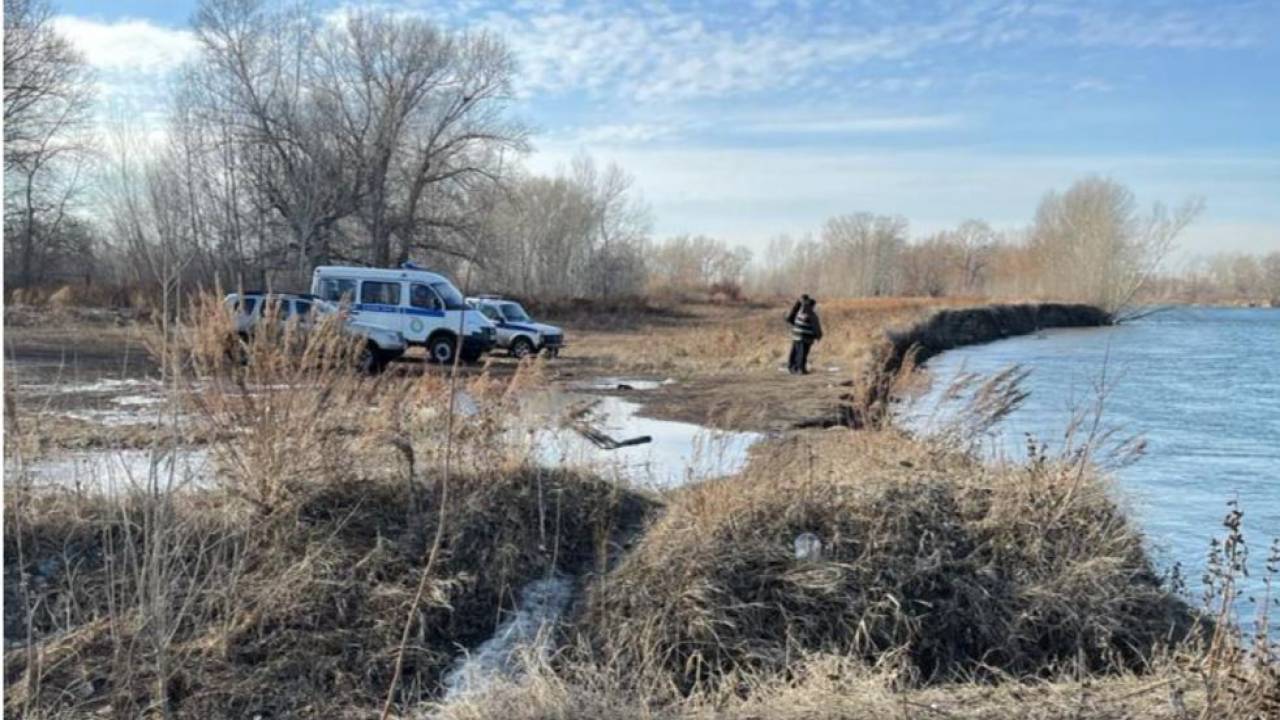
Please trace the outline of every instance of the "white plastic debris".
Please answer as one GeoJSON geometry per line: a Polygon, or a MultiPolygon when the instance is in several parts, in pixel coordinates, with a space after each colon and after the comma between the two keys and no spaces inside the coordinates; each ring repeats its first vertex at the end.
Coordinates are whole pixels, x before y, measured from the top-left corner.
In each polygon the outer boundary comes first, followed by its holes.
{"type": "Polygon", "coordinates": [[[805,532],[797,536],[794,541],[794,550],[795,558],[802,561],[815,560],[819,560],[822,558],[823,546],[821,539],[815,534],[810,532],[805,532]]]}

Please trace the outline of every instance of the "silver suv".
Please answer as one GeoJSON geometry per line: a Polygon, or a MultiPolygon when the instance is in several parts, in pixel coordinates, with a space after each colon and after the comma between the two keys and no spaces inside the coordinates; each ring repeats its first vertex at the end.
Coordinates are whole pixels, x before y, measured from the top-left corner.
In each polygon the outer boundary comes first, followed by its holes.
{"type": "MultiPolygon", "coordinates": [[[[281,293],[246,292],[228,294],[224,300],[224,305],[233,312],[234,329],[240,338],[247,341],[255,326],[261,322],[265,308],[278,303],[277,316],[282,322],[296,317],[301,326],[310,327],[318,315],[327,315],[339,312],[339,307],[313,295],[281,293]]],[[[373,374],[385,369],[386,365],[405,353],[407,346],[405,339],[399,333],[363,323],[347,317],[343,325],[344,330],[353,336],[364,340],[364,346],[358,361],[359,367],[362,371],[373,374]]]]}
{"type": "Polygon", "coordinates": [[[558,355],[564,344],[564,334],[560,327],[533,321],[518,302],[497,296],[484,295],[465,299],[467,304],[479,311],[496,326],[496,345],[508,350],[513,357],[522,358],[539,352],[552,357],[558,355]]]}

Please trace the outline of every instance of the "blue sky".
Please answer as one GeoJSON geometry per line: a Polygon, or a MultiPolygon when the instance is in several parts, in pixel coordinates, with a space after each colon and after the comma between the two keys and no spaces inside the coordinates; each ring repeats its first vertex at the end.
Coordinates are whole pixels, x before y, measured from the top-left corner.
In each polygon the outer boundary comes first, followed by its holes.
{"type": "MultiPolygon", "coordinates": [[[[903,214],[919,235],[977,216],[1011,229],[1029,222],[1040,195],[1088,173],[1108,175],[1129,184],[1144,202],[1204,195],[1208,210],[1184,238],[1180,259],[1217,250],[1280,251],[1280,3],[1275,0],[1208,2],[1045,0],[782,2],[499,2],[461,1],[382,4],[406,12],[421,13],[449,26],[487,27],[505,35],[521,64],[517,113],[538,131],[528,165],[551,172],[582,151],[627,168],[653,210],[656,234],[706,233],[758,249],[773,234],[814,232],[830,215],[860,211],[903,214]]],[[[62,0],[60,24],[100,70],[106,113],[139,115],[161,125],[166,75],[194,50],[187,27],[195,2],[62,0]]],[[[317,11],[337,14],[344,4],[320,1],[317,11]]]]}

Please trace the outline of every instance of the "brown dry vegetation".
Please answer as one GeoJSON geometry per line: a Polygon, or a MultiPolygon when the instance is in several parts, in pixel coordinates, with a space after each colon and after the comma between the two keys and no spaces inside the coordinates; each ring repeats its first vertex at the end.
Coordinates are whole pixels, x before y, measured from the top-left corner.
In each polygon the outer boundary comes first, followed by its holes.
{"type": "Polygon", "coordinates": [[[785,430],[818,417],[830,416],[852,391],[848,383],[860,384],[887,342],[886,328],[905,328],[926,318],[937,309],[964,305],[966,300],[945,298],[868,298],[819,301],[818,309],[826,337],[814,346],[810,362],[813,374],[798,379],[783,372],[791,341],[784,317],[792,299],[773,299],[766,302],[720,304],[701,302],[675,303],[663,312],[629,317],[615,326],[575,333],[575,317],[569,314],[564,320],[570,334],[565,360],[602,374],[672,377],[681,382],[655,391],[646,398],[644,413],[654,417],[695,422],[723,429],[765,431],[785,430]]]}
{"type": "Polygon", "coordinates": [[[1191,622],[1190,613],[1162,586],[1143,549],[1141,537],[1109,498],[1105,484],[1086,469],[1049,461],[1025,467],[998,468],[888,432],[802,434],[769,445],[743,476],[700,484],[671,494],[663,518],[647,531],[641,543],[591,596],[584,627],[604,655],[632,667],[657,666],[678,690],[717,684],[725,675],[764,670],[783,671],[794,656],[820,652],[857,657],[872,663],[891,652],[899,655],[904,671],[925,681],[984,676],[990,669],[1019,676],[1042,676],[1066,669],[1083,674],[1136,668],[1160,646],[1181,641],[1191,622]],[[789,540],[809,531],[823,541],[822,560],[796,561],[789,540]]]}
{"type": "MultiPolygon", "coordinates": [[[[678,377],[723,374],[776,374],[777,368],[785,365],[790,335],[783,318],[792,300],[776,299],[762,304],[724,304],[690,303],[674,307],[681,315],[623,324],[615,329],[570,338],[573,357],[597,358],[603,364],[621,371],[674,374],[678,377]]],[[[837,365],[847,374],[863,366],[874,344],[883,338],[886,327],[911,325],[937,308],[973,305],[973,298],[869,298],[828,300],[819,299],[817,308],[827,335],[813,350],[814,366],[837,365]]]]}
{"type": "Polygon", "coordinates": [[[450,386],[436,376],[365,378],[348,370],[352,352],[339,334],[324,329],[286,343],[266,332],[255,336],[243,368],[227,350],[228,327],[212,301],[174,345],[164,349],[175,386],[191,382],[198,423],[225,438],[213,447],[219,474],[213,481],[167,474],[162,458],[174,448],[157,442],[152,468],[119,495],[32,486],[22,472],[34,443],[23,443],[11,424],[9,453],[16,468],[5,483],[5,687],[6,717],[77,717],[100,712],[112,717],[326,717],[378,707],[389,689],[396,656],[405,657],[393,698],[406,705],[437,693],[440,675],[460,649],[483,640],[523,584],[556,567],[575,569],[609,553],[610,542],[644,511],[642,499],[598,478],[536,468],[501,440],[501,423],[518,388],[541,382],[532,371],[499,383],[483,376],[467,384],[478,410],[448,433],[450,386]],[[438,556],[420,603],[413,598],[442,518],[438,556]],[[288,357],[276,349],[291,343],[299,353],[288,357]],[[400,648],[406,618],[410,636],[400,648]]]}
{"type": "MultiPolygon", "coordinates": [[[[45,447],[22,436],[41,427],[8,421],[5,489],[5,713],[12,717],[374,717],[389,692],[395,717],[498,718],[1077,718],[1272,718],[1280,707],[1280,677],[1274,645],[1243,642],[1226,610],[1244,561],[1230,536],[1211,587],[1221,612],[1205,616],[1186,606],[1153,570],[1140,539],[1085,456],[1033,458],[1025,465],[989,466],[966,455],[964,427],[935,442],[910,438],[892,429],[790,432],[759,446],[744,473],[648,498],[588,475],[539,469],[505,431],[519,394],[547,382],[541,366],[523,364],[508,378],[397,373],[367,379],[349,371],[354,349],[332,328],[298,336],[294,327],[256,336],[242,363],[216,302],[208,299],[158,347],[174,404],[152,447],[160,459],[193,427],[209,436],[218,476],[193,485],[158,464],[117,497],[30,485],[22,469],[45,447]],[[525,583],[555,570],[577,573],[582,590],[551,658],[530,657],[523,675],[439,706],[441,674],[458,655],[490,634],[525,583]],[[823,557],[797,561],[792,541],[803,531],[823,539],[823,557]],[[451,398],[463,383],[477,406],[462,415],[451,398]]],[[[651,320],[656,342],[636,328],[589,337],[578,348],[584,357],[705,377],[743,377],[742,388],[759,387],[774,360],[745,352],[755,342],[784,343],[779,308],[697,308],[695,320],[651,320]],[[708,332],[724,331],[728,352],[711,360],[692,353],[708,332]]],[[[926,314],[924,301],[826,303],[829,351],[865,363],[884,326],[926,314]]],[[[1017,395],[996,389],[968,417],[970,434],[1017,395]]]]}

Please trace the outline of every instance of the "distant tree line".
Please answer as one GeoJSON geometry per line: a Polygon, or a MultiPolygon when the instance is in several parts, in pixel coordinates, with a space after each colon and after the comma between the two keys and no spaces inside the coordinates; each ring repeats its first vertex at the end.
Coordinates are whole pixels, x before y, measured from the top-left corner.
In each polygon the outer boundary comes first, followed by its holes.
{"type": "Polygon", "coordinates": [[[759,255],[717,238],[689,234],[654,242],[650,213],[621,167],[600,167],[585,155],[552,176],[537,175],[524,168],[530,133],[512,110],[517,69],[508,45],[494,34],[441,28],[415,15],[363,8],[325,19],[301,6],[270,0],[202,0],[192,24],[200,51],[178,74],[162,134],[121,121],[93,134],[93,75],[77,51],[53,29],[51,9],[41,0],[5,0],[5,287],[101,280],[153,289],[248,286],[304,289],[315,264],[346,263],[388,266],[410,259],[448,272],[471,289],[499,291],[534,298],[610,298],[649,293],[773,294],[1051,297],[1089,301],[1112,310],[1176,286],[1183,292],[1276,298],[1278,257],[1219,256],[1193,268],[1180,285],[1157,273],[1176,237],[1203,209],[1199,200],[1142,211],[1129,188],[1107,178],[1088,177],[1043,198],[1026,229],[999,232],[978,219],[913,240],[906,218],[863,212],[831,217],[815,236],[774,238],[759,255]]]}
{"type": "Polygon", "coordinates": [[[1203,303],[1218,303],[1225,302],[1266,305],[1280,308],[1280,249],[1259,255],[1234,252],[1223,252],[1195,259],[1179,273],[1165,275],[1158,279],[1154,296],[1158,299],[1203,303]]]}
{"type": "Polygon", "coordinates": [[[762,262],[748,279],[757,292],[796,294],[806,290],[828,296],[851,297],[902,295],[921,296],[1003,296],[1064,298],[1090,302],[1112,311],[1127,306],[1148,289],[1178,235],[1202,211],[1203,201],[1191,198],[1172,211],[1159,203],[1148,212],[1139,211],[1132,190],[1111,179],[1086,177],[1064,191],[1045,194],[1028,229],[999,233],[980,220],[967,220],[956,227],[912,242],[905,217],[861,213],[829,219],[818,238],[777,238],[769,243],[762,262]]]}

